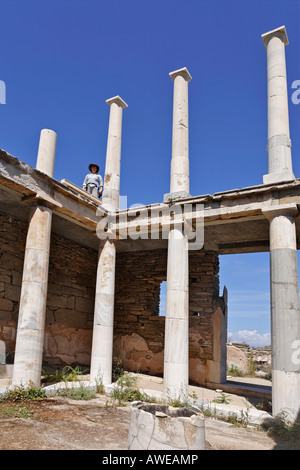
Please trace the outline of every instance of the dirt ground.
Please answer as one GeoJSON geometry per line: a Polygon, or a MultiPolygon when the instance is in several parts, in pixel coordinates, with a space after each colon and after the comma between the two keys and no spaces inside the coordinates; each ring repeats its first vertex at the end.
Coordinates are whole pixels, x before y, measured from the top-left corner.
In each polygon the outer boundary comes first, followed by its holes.
{"type": "MultiPolygon", "coordinates": [[[[122,406],[113,406],[106,395],[86,401],[59,397],[21,402],[0,402],[0,450],[108,450],[113,451],[127,450],[127,443],[130,415],[130,405],[122,406]]],[[[270,437],[265,432],[251,428],[236,427],[224,422],[206,418],[205,426],[207,450],[258,450],[291,449],[294,445],[280,442],[270,437]]]]}

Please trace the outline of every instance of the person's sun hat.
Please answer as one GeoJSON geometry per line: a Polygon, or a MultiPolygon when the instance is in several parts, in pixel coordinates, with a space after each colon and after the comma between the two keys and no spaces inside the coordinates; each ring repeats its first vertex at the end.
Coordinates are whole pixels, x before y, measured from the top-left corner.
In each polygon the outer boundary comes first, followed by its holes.
{"type": "Polygon", "coordinates": [[[92,171],[92,167],[95,166],[97,169],[97,174],[99,171],[99,166],[97,164],[93,163],[91,163],[88,168],[89,168],[90,171],[92,171]]]}

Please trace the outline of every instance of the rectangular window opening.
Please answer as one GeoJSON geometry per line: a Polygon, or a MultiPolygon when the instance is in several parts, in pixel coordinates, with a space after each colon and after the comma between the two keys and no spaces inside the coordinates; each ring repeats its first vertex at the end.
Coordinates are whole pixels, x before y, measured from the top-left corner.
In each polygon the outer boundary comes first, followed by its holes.
{"type": "Polygon", "coordinates": [[[165,316],[166,310],[166,297],[167,283],[166,281],[162,281],[160,285],[160,290],[159,307],[159,311],[158,315],[161,316],[165,316]]]}

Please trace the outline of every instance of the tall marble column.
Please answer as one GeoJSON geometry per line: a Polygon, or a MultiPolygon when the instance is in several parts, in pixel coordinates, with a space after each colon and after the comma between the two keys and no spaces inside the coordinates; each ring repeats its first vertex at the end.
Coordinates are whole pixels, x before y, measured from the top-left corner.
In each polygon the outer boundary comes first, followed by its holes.
{"type": "MultiPolygon", "coordinates": [[[[115,277],[116,247],[116,243],[114,239],[100,240],[97,272],[95,305],[90,375],[90,381],[93,383],[100,381],[105,385],[112,383],[113,328],[114,313],[115,277]]],[[[123,109],[128,106],[118,95],[106,101],[110,106],[110,114],[107,147],[103,197],[102,198],[102,207],[110,212],[116,212],[119,208],[120,184],[121,143],[122,129],[122,119],[123,109]]]]}
{"type": "Polygon", "coordinates": [[[267,83],[268,105],[268,142],[267,146],[268,156],[268,174],[263,177],[263,183],[273,183],[295,179],[292,168],[291,145],[289,126],[287,83],[285,52],[285,46],[288,44],[288,40],[285,27],[281,27],[263,34],[262,37],[266,50],[267,56],[267,83]]]}
{"type": "MultiPolygon", "coordinates": [[[[48,277],[52,214],[52,209],[41,201],[33,203],[30,212],[29,223],[25,251],[17,333],[13,374],[13,385],[31,385],[40,386],[42,363],[46,308],[48,277]]],[[[53,175],[57,135],[51,130],[45,129],[41,131],[36,168],[52,177],[53,175]]]]}
{"type": "Polygon", "coordinates": [[[295,217],[299,212],[296,204],[287,205],[271,206],[263,211],[270,223],[270,271],[271,293],[271,331],[272,353],[272,412],[275,417],[284,411],[300,421],[300,362],[299,358],[300,342],[300,315],[296,236],[295,217]]]}
{"type": "MultiPolygon", "coordinates": [[[[189,369],[188,365],[189,359],[189,343],[188,339],[189,331],[189,308],[188,285],[189,281],[188,258],[188,239],[180,227],[175,226],[170,230],[168,242],[167,281],[165,328],[164,359],[164,396],[169,397],[186,397],[188,392],[189,369]]],[[[178,194],[189,195],[189,173],[188,110],[188,84],[191,79],[188,69],[184,68],[169,74],[174,82],[173,116],[172,152],[170,193],[174,195],[178,194]]]]}
{"type": "Polygon", "coordinates": [[[169,74],[174,83],[173,100],[173,118],[172,141],[171,177],[170,188],[171,193],[182,193],[187,196],[189,195],[189,131],[188,108],[188,84],[191,79],[191,76],[186,68],[182,68],[169,74]]]}

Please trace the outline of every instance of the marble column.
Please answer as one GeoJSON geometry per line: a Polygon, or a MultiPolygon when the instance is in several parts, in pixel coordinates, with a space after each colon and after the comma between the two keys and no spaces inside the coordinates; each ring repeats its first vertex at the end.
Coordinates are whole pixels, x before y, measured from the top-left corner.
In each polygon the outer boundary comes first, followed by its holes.
{"type": "Polygon", "coordinates": [[[286,411],[291,418],[300,420],[300,315],[296,236],[295,217],[299,212],[296,204],[285,205],[271,206],[263,211],[270,223],[270,271],[271,293],[271,331],[272,353],[272,414],[276,416],[286,411]]]}
{"type": "MultiPolygon", "coordinates": [[[[112,383],[113,328],[114,313],[115,277],[116,247],[116,241],[113,239],[100,240],[97,273],[92,348],[90,374],[90,380],[92,383],[101,382],[105,385],[112,383]]],[[[120,185],[121,140],[122,132],[122,119],[123,109],[128,106],[118,95],[106,101],[110,107],[109,127],[108,134],[104,186],[102,201],[102,207],[108,211],[114,213],[118,211],[119,207],[120,185]]]]}
{"type": "Polygon", "coordinates": [[[184,196],[189,196],[189,131],[188,108],[188,84],[191,80],[191,76],[186,68],[182,68],[169,74],[174,83],[173,100],[173,117],[172,140],[171,178],[170,193],[176,198],[176,194],[184,196]]]}
{"type": "MultiPolygon", "coordinates": [[[[45,323],[50,245],[52,214],[51,208],[41,200],[32,204],[30,211],[29,223],[25,251],[17,333],[13,374],[13,385],[40,385],[42,364],[45,323]]],[[[51,130],[45,129],[41,131],[36,168],[52,177],[53,173],[56,147],[56,133],[51,130]]]]}
{"type": "Polygon", "coordinates": [[[263,177],[263,183],[275,183],[295,179],[292,168],[291,145],[289,126],[288,100],[286,68],[285,47],[288,43],[288,40],[285,27],[283,26],[274,30],[268,32],[262,35],[267,55],[267,67],[268,123],[268,142],[267,146],[268,158],[268,174],[263,177]]]}
{"type": "MultiPolygon", "coordinates": [[[[187,396],[188,392],[189,369],[188,365],[189,359],[189,307],[188,286],[189,280],[188,257],[188,240],[181,227],[175,226],[170,230],[168,242],[167,281],[165,328],[164,357],[164,396],[182,398],[187,396]]],[[[170,194],[189,194],[188,110],[188,83],[192,78],[185,67],[170,74],[174,82],[173,117],[172,152],[170,194]]]]}

